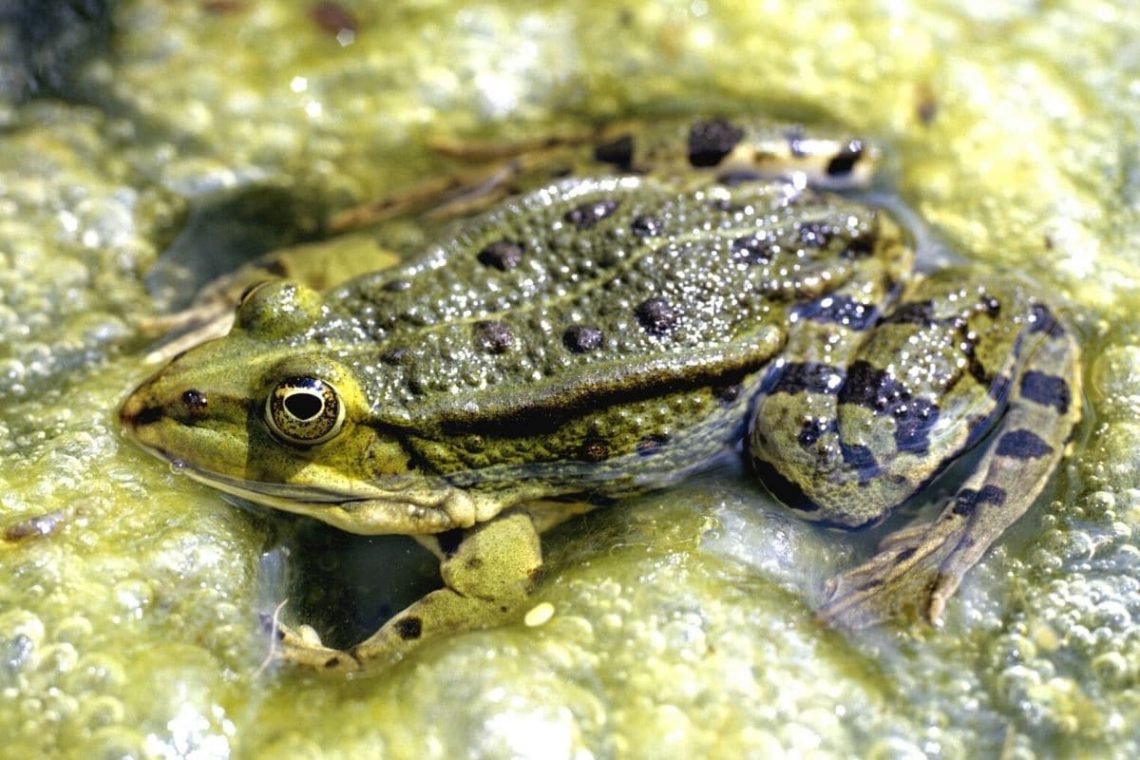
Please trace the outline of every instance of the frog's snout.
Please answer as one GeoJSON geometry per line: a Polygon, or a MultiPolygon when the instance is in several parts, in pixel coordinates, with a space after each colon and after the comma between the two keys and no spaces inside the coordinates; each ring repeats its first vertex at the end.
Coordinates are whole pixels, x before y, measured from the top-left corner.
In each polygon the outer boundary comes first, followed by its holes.
{"type": "Polygon", "coordinates": [[[164,419],[171,419],[184,423],[193,423],[204,415],[209,406],[206,392],[188,387],[173,395],[155,391],[155,379],[151,379],[139,386],[123,403],[119,411],[119,418],[122,425],[132,431],[158,422],[164,419]]]}

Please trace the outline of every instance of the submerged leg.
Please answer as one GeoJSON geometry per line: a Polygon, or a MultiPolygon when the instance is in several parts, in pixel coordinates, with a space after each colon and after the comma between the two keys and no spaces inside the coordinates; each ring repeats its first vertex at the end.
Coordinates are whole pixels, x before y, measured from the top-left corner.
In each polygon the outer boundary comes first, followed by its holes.
{"type": "Polygon", "coordinates": [[[492,626],[503,622],[518,610],[527,597],[535,574],[542,562],[539,537],[530,515],[518,511],[506,513],[456,535],[447,534],[431,541],[441,558],[440,566],[444,587],[428,594],[389,620],[374,635],[345,652],[325,647],[310,637],[282,628],[281,659],[326,671],[354,671],[396,661],[424,641],[441,635],[492,626]]]}
{"type": "Polygon", "coordinates": [[[1010,406],[988,443],[977,467],[933,520],[913,525],[886,537],[873,557],[864,563],[829,580],[821,615],[855,627],[874,624],[887,618],[921,616],[933,624],[939,624],[946,604],[967,572],[1008,527],[1030,508],[1062,459],[1066,443],[1080,415],[1079,351],[1075,343],[1043,309],[1037,312],[1047,337],[1025,361],[1010,388],[1010,406]]]}
{"type": "Polygon", "coordinates": [[[871,527],[923,487],[997,425],[975,470],[933,522],[910,526],[885,538],[874,558],[828,583],[824,616],[863,626],[889,618],[917,614],[936,622],[963,575],[1034,501],[1057,466],[1080,411],[1079,348],[1049,311],[1017,282],[997,279],[979,284],[960,271],[946,270],[910,284],[900,301],[880,316],[841,294],[802,308],[809,339],[791,340],[784,362],[765,382],[757,405],[750,444],[752,456],[773,493],[807,519],[845,528],[871,527]]]}

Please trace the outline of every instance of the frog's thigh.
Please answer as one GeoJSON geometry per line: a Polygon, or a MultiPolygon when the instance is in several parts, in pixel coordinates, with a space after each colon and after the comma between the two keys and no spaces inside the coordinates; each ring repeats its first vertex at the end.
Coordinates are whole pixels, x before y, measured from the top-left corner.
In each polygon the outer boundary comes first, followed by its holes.
{"type": "Polygon", "coordinates": [[[525,601],[535,573],[542,563],[539,536],[529,515],[522,512],[509,512],[464,532],[459,536],[450,535],[438,542],[444,556],[440,566],[444,587],[428,594],[391,619],[373,636],[352,649],[352,655],[365,667],[371,662],[392,660],[425,640],[438,635],[474,629],[501,623],[525,601]]]}
{"type": "Polygon", "coordinates": [[[1035,306],[1036,319],[1025,332],[1026,343],[1038,343],[1024,359],[1010,384],[1010,405],[989,442],[976,469],[933,521],[912,526],[885,537],[877,554],[862,565],[831,579],[827,587],[828,600],[820,612],[849,625],[864,625],[917,612],[937,625],[947,601],[957,588],[964,573],[977,563],[999,536],[1033,504],[1063,456],[1064,447],[1080,415],[1079,348],[1042,306],[1035,306]]]}

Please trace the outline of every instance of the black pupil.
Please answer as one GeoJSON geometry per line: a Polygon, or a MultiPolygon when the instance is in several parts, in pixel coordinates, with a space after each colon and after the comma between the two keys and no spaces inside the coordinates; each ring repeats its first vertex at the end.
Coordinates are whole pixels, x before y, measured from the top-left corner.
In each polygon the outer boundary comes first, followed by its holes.
{"type": "Polygon", "coordinates": [[[321,412],[323,401],[319,396],[306,392],[298,392],[290,395],[283,401],[285,409],[297,419],[307,421],[315,417],[321,412]]]}

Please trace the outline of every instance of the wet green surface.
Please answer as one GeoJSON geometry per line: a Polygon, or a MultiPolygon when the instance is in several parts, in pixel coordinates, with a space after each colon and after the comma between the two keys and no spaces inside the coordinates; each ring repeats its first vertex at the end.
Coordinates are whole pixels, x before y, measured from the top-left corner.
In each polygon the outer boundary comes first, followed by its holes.
{"type": "MultiPolygon", "coordinates": [[[[392,757],[652,757],[702,754],[908,757],[1137,755],[1140,751],[1140,423],[1140,337],[1136,283],[1140,267],[1140,86],[1134,58],[1140,15],[1126,4],[1058,2],[1032,12],[1020,4],[895,4],[862,17],[846,3],[654,4],[648,7],[494,5],[350,4],[352,40],[312,4],[280,2],[138,2],[116,6],[112,51],[75,75],[85,106],[43,99],[6,105],[0,147],[0,441],[0,735],[12,756],[201,757],[383,753],[392,757]],[[880,140],[890,153],[887,182],[930,226],[936,242],[966,259],[1025,272],[1070,308],[1084,345],[1089,417],[1054,488],[969,577],[940,630],[895,628],[848,634],[830,631],[813,619],[822,581],[871,539],[813,530],[782,513],[742,476],[728,471],[567,524],[549,540],[550,567],[536,600],[555,605],[550,622],[465,635],[430,647],[391,671],[349,683],[260,666],[269,643],[259,619],[285,593],[261,553],[277,544],[281,523],[236,509],[123,442],[112,416],[121,395],[149,372],[136,326],[155,312],[144,278],[174,240],[211,257],[210,239],[185,236],[197,211],[264,194],[292,199],[273,244],[319,235],[319,216],[437,172],[445,162],[425,149],[425,138],[530,136],[559,125],[617,116],[742,111],[833,122],[880,140]]],[[[292,555],[290,573],[304,573],[306,557],[292,555]]]]}

